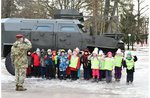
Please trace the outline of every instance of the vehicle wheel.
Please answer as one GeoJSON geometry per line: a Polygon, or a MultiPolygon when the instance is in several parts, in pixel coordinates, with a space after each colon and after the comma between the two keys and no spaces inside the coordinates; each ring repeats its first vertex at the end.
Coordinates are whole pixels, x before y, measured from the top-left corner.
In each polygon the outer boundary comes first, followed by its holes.
{"type": "Polygon", "coordinates": [[[11,56],[10,58],[11,53],[10,53],[6,56],[5,65],[7,70],[10,74],[15,75],[15,68],[11,61],[11,56]]]}

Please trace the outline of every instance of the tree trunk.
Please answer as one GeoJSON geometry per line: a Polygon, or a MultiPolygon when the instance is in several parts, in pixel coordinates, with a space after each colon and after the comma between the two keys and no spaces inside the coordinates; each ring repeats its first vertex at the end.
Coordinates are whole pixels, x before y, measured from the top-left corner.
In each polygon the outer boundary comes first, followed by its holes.
{"type": "Polygon", "coordinates": [[[109,10],[110,4],[110,0],[105,0],[105,4],[104,13],[105,24],[105,28],[104,32],[107,32],[109,22],[108,24],[108,20],[109,10]]]}
{"type": "MultiPolygon", "coordinates": [[[[113,20],[117,9],[119,0],[115,0],[114,3],[113,10],[111,14],[110,21],[109,19],[108,29],[112,29],[110,30],[106,30],[108,31],[112,31],[110,32],[111,34],[113,30],[112,26],[112,23],[115,21],[113,20]]],[[[117,27],[117,23],[116,26],[114,27],[117,27]]],[[[117,22],[116,20],[115,24],[117,22]]],[[[117,31],[116,29],[115,31],[117,31]]]]}
{"type": "Polygon", "coordinates": [[[92,22],[93,26],[93,32],[94,30],[93,34],[96,35],[97,35],[98,30],[96,29],[98,29],[97,24],[98,19],[97,21],[98,11],[98,0],[94,0],[92,1],[93,7],[93,24],[92,22]]]}
{"type": "Polygon", "coordinates": [[[7,18],[11,16],[11,5],[12,7],[13,0],[6,0],[2,2],[5,2],[4,10],[5,9],[4,11],[5,15],[4,13],[4,18],[7,18]]]}

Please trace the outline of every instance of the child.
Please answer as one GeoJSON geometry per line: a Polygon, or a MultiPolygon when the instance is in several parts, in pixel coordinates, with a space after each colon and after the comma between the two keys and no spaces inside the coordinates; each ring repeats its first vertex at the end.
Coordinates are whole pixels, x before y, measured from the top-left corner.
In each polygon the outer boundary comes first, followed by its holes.
{"type": "Polygon", "coordinates": [[[58,58],[56,51],[54,51],[56,50],[52,51],[52,55],[53,67],[53,71],[54,75],[53,73],[53,78],[57,78],[55,77],[56,75],[56,68],[57,64],[58,60],[57,62],[58,58]]]}
{"type": "Polygon", "coordinates": [[[71,75],[71,79],[73,80],[77,80],[77,70],[79,69],[80,65],[80,59],[77,55],[78,53],[74,48],[73,53],[73,55],[71,57],[69,67],[70,67],[71,75]]]}
{"type": "Polygon", "coordinates": [[[120,81],[121,77],[122,66],[123,56],[123,52],[122,54],[121,49],[118,49],[114,58],[115,62],[114,60],[115,68],[115,75],[114,73],[115,79],[116,81],[120,81]]]}
{"type": "Polygon", "coordinates": [[[41,77],[44,78],[46,77],[46,66],[45,62],[44,57],[46,54],[45,50],[43,48],[41,51],[41,59],[40,57],[41,61],[41,77]]]}
{"type": "Polygon", "coordinates": [[[82,55],[81,60],[83,65],[84,73],[84,78],[85,80],[89,80],[90,76],[90,69],[88,57],[89,56],[89,52],[86,48],[84,51],[83,57],[82,55]]]}
{"type": "Polygon", "coordinates": [[[33,63],[33,60],[31,56],[31,52],[29,50],[27,53],[28,64],[27,73],[27,77],[31,77],[32,75],[32,71],[33,71],[32,67],[33,63]]]}
{"type": "Polygon", "coordinates": [[[89,57],[89,60],[91,60],[91,66],[92,72],[93,82],[97,81],[98,83],[99,79],[99,72],[100,62],[98,56],[98,48],[95,48],[93,52],[91,53],[94,54],[89,57]],[[96,78],[97,76],[97,80],[96,78]]]}
{"type": "Polygon", "coordinates": [[[61,54],[61,49],[59,49],[57,53],[57,64],[56,68],[57,78],[60,78],[60,74],[59,65],[60,62],[58,58],[61,54]]]}
{"type": "Polygon", "coordinates": [[[40,77],[41,73],[40,75],[40,49],[38,47],[35,53],[34,51],[31,55],[33,59],[33,63],[34,71],[34,76],[36,77],[40,77]]]}
{"type": "Polygon", "coordinates": [[[100,80],[100,81],[105,78],[105,72],[104,65],[105,67],[104,60],[104,54],[102,50],[100,50],[99,53],[100,65],[99,74],[100,72],[100,78],[99,76],[100,80]]]}
{"type": "MultiPolygon", "coordinates": [[[[80,59],[81,56],[80,55],[80,50],[77,46],[75,50],[77,51],[77,55],[80,59]]],[[[80,66],[77,71],[77,77],[79,80],[80,76],[80,66]]]]}
{"type": "Polygon", "coordinates": [[[53,70],[53,66],[52,68],[53,64],[52,57],[51,49],[49,49],[48,48],[47,53],[44,58],[45,59],[46,69],[46,79],[52,79],[53,73],[52,74],[53,70]]]}
{"type": "MultiPolygon", "coordinates": [[[[68,66],[66,70],[67,79],[68,77],[70,80],[70,74],[71,74],[69,66],[68,66]]],[[[72,53],[72,52],[69,48],[68,53],[68,60],[70,61],[72,53]]]]}
{"type": "Polygon", "coordinates": [[[114,62],[114,60],[112,56],[112,52],[108,52],[107,55],[107,57],[105,59],[105,63],[104,67],[106,71],[105,76],[106,74],[106,82],[109,83],[112,81],[112,73],[114,62]]]}
{"type": "Polygon", "coordinates": [[[65,50],[63,48],[61,51],[61,55],[58,57],[60,62],[59,63],[60,76],[60,80],[63,80],[61,79],[66,80],[66,69],[69,63],[67,55],[65,55],[65,50]]]}
{"type": "Polygon", "coordinates": [[[130,82],[132,85],[134,73],[135,70],[134,69],[135,62],[137,61],[137,57],[135,56],[132,57],[132,55],[130,51],[129,53],[128,51],[127,56],[123,64],[124,67],[126,67],[127,76],[127,80],[126,81],[128,86],[130,82]]]}

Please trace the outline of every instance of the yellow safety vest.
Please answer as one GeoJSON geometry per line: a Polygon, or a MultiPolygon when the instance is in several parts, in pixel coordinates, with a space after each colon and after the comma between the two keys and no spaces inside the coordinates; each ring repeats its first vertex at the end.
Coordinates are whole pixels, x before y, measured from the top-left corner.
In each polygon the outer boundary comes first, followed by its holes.
{"type": "Polygon", "coordinates": [[[134,67],[134,63],[135,64],[133,59],[130,60],[126,59],[126,63],[127,67],[128,70],[132,69],[134,67]]]}
{"type": "Polygon", "coordinates": [[[76,68],[78,63],[78,57],[74,57],[72,56],[71,58],[69,67],[76,68]]]}
{"type": "Polygon", "coordinates": [[[99,59],[95,58],[91,58],[91,68],[94,69],[99,69],[100,62],[99,59]]]}
{"type": "Polygon", "coordinates": [[[105,64],[104,66],[104,60],[100,59],[103,57],[99,57],[100,61],[100,68],[98,69],[102,70],[106,70],[104,68],[105,64]]]}
{"type": "Polygon", "coordinates": [[[105,64],[104,68],[107,70],[112,70],[113,68],[114,63],[114,59],[112,58],[105,58],[105,64]]]}
{"type": "Polygon", "coordinates": [[[57,54],[55,57],[55,64],[57,64],[58,58],[57,54]]]}
{"type": "Polygon", "coordinates": [[[115,58],[115,62],[114,63],[116,67],[121,67],[122,63],[123,56],[116,55],[115,58]]]}

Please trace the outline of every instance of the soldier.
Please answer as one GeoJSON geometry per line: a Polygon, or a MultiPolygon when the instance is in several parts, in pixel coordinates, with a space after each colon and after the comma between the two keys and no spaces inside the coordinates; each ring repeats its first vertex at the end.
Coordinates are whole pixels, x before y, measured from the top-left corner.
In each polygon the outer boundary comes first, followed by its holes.
{"type": "Polygon", "coordinates": [[[23,91],[27,90],[27,89],[23,87],[23,84],[26,77],[26,68],[28,67],[27,52],[31,47],[32,49],[32,45],[31,42],[27,39],[25,38],[24,40],[24,36],[21,34],[17,34],[16,37],[16,41],[13,45],[11,49],[11,57],[12,61],[15,66],[15,70],[16,82],[16,91],[23,91]]]}

